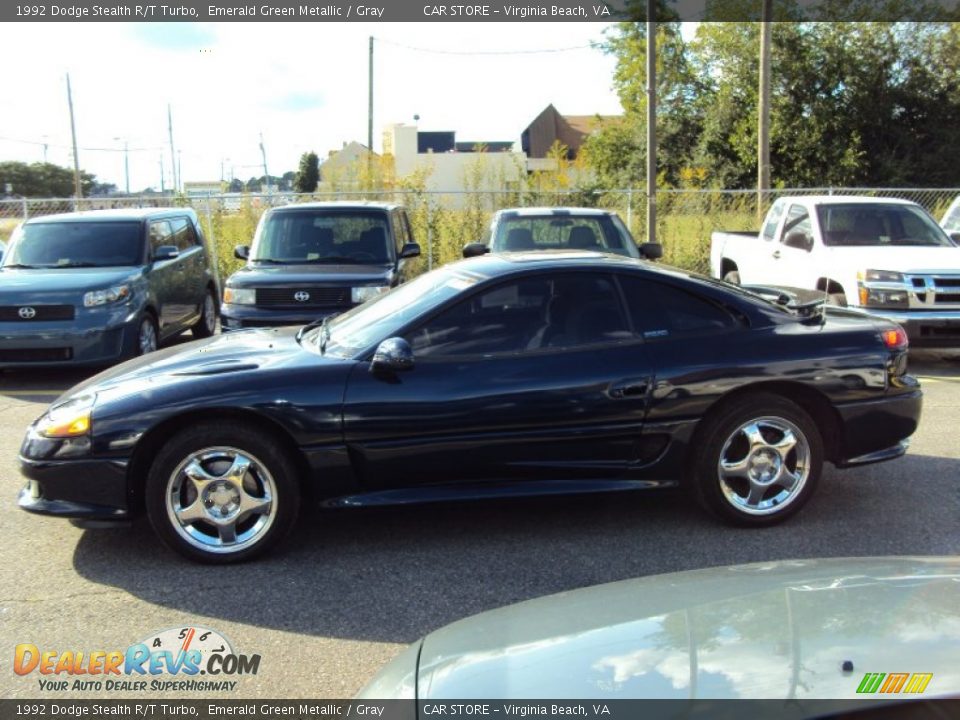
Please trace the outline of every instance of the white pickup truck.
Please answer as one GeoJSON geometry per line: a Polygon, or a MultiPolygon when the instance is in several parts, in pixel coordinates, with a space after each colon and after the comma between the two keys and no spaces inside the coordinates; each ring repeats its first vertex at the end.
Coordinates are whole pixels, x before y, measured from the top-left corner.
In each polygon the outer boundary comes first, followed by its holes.
{"type": "Polygon", "coordinates": [[[741,284],[792,287],[823,291],[831,302],[856,308],[901,323],[914,346],[941,347],[960,347],[960,233],[950,237],[921,206],[904,200],[849,196],[797,196],[778,198],[770,208],[760,233],[716,231],[711,236],[711,271],[714,277],[741,284]]]}

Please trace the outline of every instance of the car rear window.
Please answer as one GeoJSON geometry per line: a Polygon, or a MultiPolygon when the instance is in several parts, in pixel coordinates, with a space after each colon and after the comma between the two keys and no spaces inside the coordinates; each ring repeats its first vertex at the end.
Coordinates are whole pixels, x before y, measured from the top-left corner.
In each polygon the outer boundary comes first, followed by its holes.
{"type": "Polygon", "coordinates": [[[144,250],[144,237],[139,222],[114,222],[66,221],[58,222],[28,223],[19,228],[4,259],[4,266],[18,265],[47,268],[133,266],[142,264],[144,250]]]}

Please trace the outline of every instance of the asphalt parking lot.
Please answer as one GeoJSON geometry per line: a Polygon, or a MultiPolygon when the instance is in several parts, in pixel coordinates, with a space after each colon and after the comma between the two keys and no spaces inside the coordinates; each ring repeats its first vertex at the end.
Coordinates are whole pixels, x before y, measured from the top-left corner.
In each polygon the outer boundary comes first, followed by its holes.
{"type": "MultiPolygon", "coordinates": [[[[85,378],[82,372],[8,373],[0,376],[0,512],[3,541],[0,545],[0,697],[26,698],[105,697],[106,692],[41,692],[36,675],[17,677],[9,665],[16,644],[28,643],[59,652],[122,649],[166,628],[200,626],[222,632],[239,652],[261,654],[259,674],[242,679],[229,697],[321,698],[350,696],[406,644],[437,627],[470,614],[546,594],[648,574],[734,563],[809,557],[960,554],[960,442],[960,353],[913,353],[910,369],[922,378],[926,395],[922,423],[907,457],[894,462],[842,472],[828,468],[816,496],[800,515],[781,527],[760,530],[734,530],[713,522],[677,492],[312,513],[304,518],[281,553],[233,568],[191,565],[158,545],[145,521],[123,530],[82,531],[63,521],[31,516],[17,509],[14,501],[21,485],[16,456],[24,429],[60,391],[85,378]]],[[[110,697],[140,696],[144,694],[118,692],[110,697]]],[[[151,697],[185,697],[175,692],[151,697]]]]}

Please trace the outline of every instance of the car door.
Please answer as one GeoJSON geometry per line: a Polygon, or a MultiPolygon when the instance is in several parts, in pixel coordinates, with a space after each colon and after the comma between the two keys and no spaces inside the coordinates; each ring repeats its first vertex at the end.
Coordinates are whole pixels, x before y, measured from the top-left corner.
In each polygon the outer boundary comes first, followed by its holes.
{"type": "Polygon", "coordinates": [[[179,302],[183,307],[183,321],[189,321],[198,316],[206,293],[205,252],[192,221],[188,216],[171,219],[174,243],[179,251],[178,263],[180,275],[179,302]]]}
{"type": "Polygon", "coordinates": [[[651,370],[643,342],[630,330],[622,300],[611,275],[600,273],[535,274],[486,286],[404,333],[414,352],[415,368],[387,377],[372,374],[366,361],[352,371],[345,394],[344,423],[346,440],[366,488],[390,488],[463,481],[582,480],[620,477],[634,458],[649,398],[651,370]]]}
{"type": "Polygon", "coordinates": [[[776,285],[790,287],[813,287],[808,278],[810,272],[811,256],[814,240],[813,222],[807,207],[801,204],[791,204],[777,236],[777,242],[771,254],[771,282],[776,285]],[[801,239],[807,243],[805,248],[801,243],[801,239]]]}
{"type": "Polygon", "coordinates": [[[148,227],[148,237],[150,253],[151,267],[149,276],[151,288],[156,299],[160,334],[166,336],[180,324],[184,311],[182,304],[182,280],[178,258],[163,260],[153,260],[157,249],[163,246],[175,245],[171,223],[168,219],[149,220],[148,227]]]}

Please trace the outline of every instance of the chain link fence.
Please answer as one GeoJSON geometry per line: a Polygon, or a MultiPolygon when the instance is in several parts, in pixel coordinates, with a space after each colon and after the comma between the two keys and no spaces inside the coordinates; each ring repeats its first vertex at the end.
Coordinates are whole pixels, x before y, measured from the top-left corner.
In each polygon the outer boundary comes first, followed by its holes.
{"type": "MultiPolygon", "coordinates": [[[[271,206],[313,201],[376,201],[403,204],[408,210],[416,240],[422,245],[421,271],[458,259],[465,243],[483,241],[493,213],[503,208],[576,206],[604,208],[618,212],[640,242],[646,240],[647,197],[644,188],[597,192],[570,190],[540,191],[523,190],[445,192],[397,189],[393,190],[344,190],[306,194],[290,193],[156,196],[67,199],[41,199],[21,198],[0,200],[0,240],[6,240],[19,222],[32,217],[86,210],[188,206],[196,211],[209,238],[214,242],[221,278],[240,268],[241,262],[233,257],[233,246],[250,243],[261,214],[271,206]]],[[[863,195],[906,199],[920,204],[939,221],[960,188],[794,188],[772,190],[759,195],[755,190],[658,190],[656,200],[656,240],[663,244],[665,263],[701,272],[708,272],[710,235],[713,230],[750,230],[758,228],[766,210],[778,197],[792,195],[863,195]]]]}

